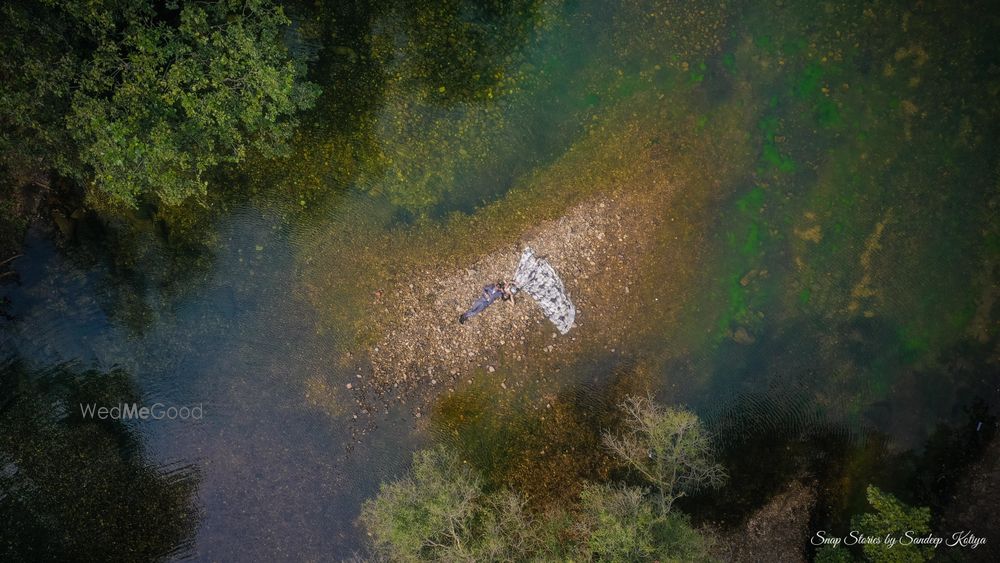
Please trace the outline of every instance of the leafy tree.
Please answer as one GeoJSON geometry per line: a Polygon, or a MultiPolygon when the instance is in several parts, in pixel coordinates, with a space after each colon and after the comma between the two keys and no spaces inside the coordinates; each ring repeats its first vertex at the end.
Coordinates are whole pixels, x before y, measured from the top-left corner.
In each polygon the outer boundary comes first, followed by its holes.
{"type": "Polygon", "coordinates": [[[577,529],[584,540],[577,557],[584,560],[609,561],[643,561],[647,560],[692,562],[711,560],[706,539],[693,528],[686,517],[678,513],[659,515],[655,506],[650,501],[646,490],[641,488],[606,485],[590,485],[580,493],[581,507],[577,529]]]}
{"type": "Polygon", "coordinates": [[[376,549],[399,560],[419,560],[432,555],[440,555],[462,545],[475,510],[475,504],[481,495],[479,479],[456,456],[440,448],[415,453],[411,474],[402,479],[382,486],[376,499],[365,503],[361,519],[373,539],[376,549]]]}
{"type": "Polygon", "coordinates": [[[854,560],[849,551],[845,548],[841,546],[825,545],[816,552],[814,559],[814,563],[852,563],[854,560]]]}
{"type": "MultiPolygon", "coordinates": [[[[866,490],[866,495],[869,503],[876,511],[855,516],[852,520],[852,527],[867,536],[882,537],[890,536],[901,537],[908,531],[917,536],[924,536],[930,532],[930,510],[926,507],[911,507],[899,501],[896,497],[869,484],[866,490]]],[[[883,543],[863,545],[865,557],[877,563],[896,563],[926,561],[932,557],[934,549],[930,546],[896,544],[892,546],[883,543]]]]}
{"type": "Polygon", "coordinates": [[[653,529],[653,525],[656,518],[653,507],[645,501],[645,491],[639,488],[602,485],[591,485],[584,489],[580,495],[583,515],[583,527],[588,540],[586,545],[591,554],[601,561],[631,561],[651,559],[655,551],[653,529]]]}
{"type": "Polygon", "coordinates": [[[282,152],[295,124],[294,113],[311,105],[318,89],[303,80],[304,69],[290,58],[281,40],[289,22],[280,8],[268,0],[154,3],[125,0],[46,0],[35,3],[9,3],[0,10],[0,19],[7,36],[0,49],[0,121],[4,128],[0,144],[1,161],[10,171],[52,168],[85,184],[93,201],[114,206],[134,207],[145,196],[172,206],[207,189],[204,174],[217,164],[241,162],[252,150],[268,156],[282,152]]]}
{"type": "Polygon", "coordinates": [[[605,433],[604,441],[609,450],[628,466],[640,473],[657,491],[659,514],[666,515],[671,511],[674,502],[688,493],[704,487],[718,487],[726,480],[726,473],[723,467],[714,461],[714,454],[709,435],[695,414],[686,410],[663,407],[654,403],[650,398],[629,397],[621,405],[625,415],[624,432],[620,434],[605,433]]]}
{"type": "Polygon", "coordinates": [[[390,561],[512,561],[535,560],[614,561],[710,561],[707,540],[692,527],[687,517],[676,511],[663,511],[646,489],[605,484],[587,484],[577,501],[532,512],[527,511],[524,493],[504,488],[488,492],[479,476],[447,448],[440,447],[416,453],[411,471],[401,479],[382,486],[377,497],[365,503],[360,520],[370,537],[377,556],[390,561]]]}
{"type": "Polygon", "coordinates": [[[515,559],[531,551],[529,520],[523,508],[523,499],[507,490],[489,495],[484,494],[480,478],[455,455],[442,447],[415,453],[412,471],[405,478],[382,486],[377,497],[365,503],[360,520],[370,534],[377,554],[393,561],[464,560],[500,560],[515,559]]]}
{"type": "Polygon", "coordinates": [[[538,535],[534,527],[537,521],[525,509],[526,502],[523,496],[508,490],[503,490],[484,497],[482,505],[477,517],[475,539],[469,543],[468,553],[474,561],[503,561],[524,560],[530,555],[543,551],[538,544],[538,535]]]}
{"type": "Polygon", "coordinates": [[[659,560],[663,563],[674,562],[696,562],[713,561],[714,557],[710,554],[709,549],[713,542],[714,537],[704,535],[695,529],[691,524],[688,515],[675,511],[661,518],[654,530],[658,547],[659,560]]]}

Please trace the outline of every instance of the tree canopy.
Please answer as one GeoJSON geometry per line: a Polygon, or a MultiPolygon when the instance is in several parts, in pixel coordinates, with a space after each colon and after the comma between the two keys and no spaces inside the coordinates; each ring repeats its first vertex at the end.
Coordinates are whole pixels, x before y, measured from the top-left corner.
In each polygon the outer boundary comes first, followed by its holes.
{"type": "Polygon", "coordinates": [[[392,561],[487,560],[502,560],[521,559],[532,550],[532,541],[529,537],[530,519],[524,511],[524,500],[509,491],[485,494],[481,479],[451,451],[439,447],[415,453],[412,471],[400,480],[383,485],[377,497],[365,503],[361,519],[368,532],[377,553],[392,561]]]}
{"type": "Polygon", "coordinates": [[[7,37],[0,47],[0,119],[0,162],[10,171],[27,175],[51,168],[82,183],[96,202],[118,207],[133,207],[145,197],[171,206],[206,190],[205,173],[220,163],[241,162],[252,150],[268,156],[282,153],[295,125],[295,112],[310,106],[318,93],[317,87],[304,80],[305,69],[290,57],[283,41],[289,21],[280,7],[267,0],[153,3],[124,0],[47,0],[37,3],[11,3],[0,9],[0,21],[7,37]]]}
{"type": "MultiPolygon", "coordinates": [[[[866,536],[882,538],[889,537],[903,538],[905,534],[910,534],[914,537],[923,537],[931,531],[930,525],[931,515],[930,509],[926,507],[912,507],[903,503],[893,495],[882,491],[877,487],[869,485],[866,490],[867,500],[874,510],[857,516],[852,519],[852,528],[860,531],[866,536]]],[[[895,545],[889,545],[885,543],[866,543],[863,547],[865,558],[878,563],[915,562],[929,560],[933,554],[932,546],[901,542],[895,545]]]]}
{"type": "MultiPolygon", "coordinates": [[[[710,540],[694,529],[686,516],[678,511],[665,512],[648,489],[612,483],[588,483],[572,503],[530,508],[524,492],[506,487],[487,487],[478,473],[454,451],[440,446],[416,453],[411,471],[397,481],[383,484],[378,495],[365,503],[360,520],[367,532],[377,559],[392,561],[647,561],[711,561],[710,540]]],[[[662,409],[648,401],[639,401],[646,408],[662,409]]],[[[686,411],[670,411],[689,415],[697,424],[697,418],[686,411]]],[[[701,460],[714,467],[710,457],[701,460]]]]}
{"type": "Polygon", "coordinates": [[[709,434],[703,427],[696,414],[686,410],[663,407],[655,403],[650,398],[630,397],[621,404],[624,415],[624,431],[620,434],[604,433],[605,444],[619,460],[642,475],[656,490],[661,514],[666,515],[676,500],[703,487],[720,487],[727,477],[725,469],[714,461],[714,453],[709,434]]]}

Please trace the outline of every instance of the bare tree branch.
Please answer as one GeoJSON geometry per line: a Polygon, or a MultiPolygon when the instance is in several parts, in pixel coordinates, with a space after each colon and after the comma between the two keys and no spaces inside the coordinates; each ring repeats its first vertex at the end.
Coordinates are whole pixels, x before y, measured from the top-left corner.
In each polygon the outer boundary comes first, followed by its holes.
{"type": "Polygon", "coordinates": [[[642,475],[656,490],[661,514],[668,513],[677,499],[705,487],[719,488],[726,478],[725,469],[714,461],[714,453],[709,435],[694,413],[686,410],[669,408],[656,404],[651,397],[639,397],[629,396],[621,404],[624,420],[622,433],[616,435],[605,431],[603,441],[610,452],[627,466],[642,475]]]}

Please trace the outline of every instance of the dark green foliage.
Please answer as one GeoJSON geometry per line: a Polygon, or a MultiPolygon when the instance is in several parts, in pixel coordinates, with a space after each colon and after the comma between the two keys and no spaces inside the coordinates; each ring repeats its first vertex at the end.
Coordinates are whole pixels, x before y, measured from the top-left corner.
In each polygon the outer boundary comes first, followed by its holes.
{"type": "Polygon", "coordinates": [[[281,40],[288,21],[281,9],[266,0],[168,3],[162,7],[148,2],[74,0],[5,6],[0,17],[8,36],[0,50],[0,118],[5,133],[0,144],[3,162],[13,169],[55,169],[87,186],[95,201],[108,205],[133,207],[146,196],[172,206],[206,190],[204,173],[219,163],[240,162],[251,152],[273,155],[281,152],[294,127],[294,113],[312,104],[317,88],[301,80],[304,70],[290,59],[281,40]]]}
{"type": "Polygon", "coordinates": [[[814,558],[814,563],[852,563],[854,560],[850,553],[846,548],[839,546],[826,545],[818,550],[814,558]]]}
{"type": "MultiPolygon", "coordinates": [[[[874,508],[875,512],[865,513],[852,519],[852,527],[867,536],[883,538],[888,537],[902,538],[908,532],[914,537],[925,537],[930,531],[930,510],[925,507],[911,507],[899,501],[896,497],[873,486],[868,486],[866,493],[869,504],[874,508]]],[[[916,562],[929,560],[933,554],[933,547],[900,543],[890,546],[884,543],[864,544],[864,553],[867,558],[877,563],[893,563],[916,562]]]]}
{"type": "MultiPolygon", "coordinates": [[[[14,195],[15,189],[12,185],[0,186],[0,261],[5,260],[16,254],[15,250],[19,245],[22,236],[27,226],[27,219],[22,211],[18,198],[14,195]]],[[[5,269],[0,266],[0,276],[5,269]]]]}

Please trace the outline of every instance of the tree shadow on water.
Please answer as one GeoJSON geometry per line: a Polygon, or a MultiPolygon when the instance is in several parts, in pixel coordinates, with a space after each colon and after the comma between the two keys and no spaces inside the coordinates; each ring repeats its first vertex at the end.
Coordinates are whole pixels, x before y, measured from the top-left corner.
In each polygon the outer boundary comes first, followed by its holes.
{"type": "Polygon", "coordinates": [[[83,418],[80,404],[109,406],[140,401],[129,375],[123,372],[78,371],[65,364],[42,370],[32,370],[16,359],[0,366],[0,503],[0,559],[11,561],[44,560],[74,561],[78,560],[133,561],[158,560],[181,552],[191,544],[198,517],[193,498],[198,482],[196,470],[190,466],[169,470],[155,466],[143,456],[141,438],[136,430],[120,420],[83,418]]]}
{"type": "Polygon", "coordinates": [[[915,353],[894,325],[877,319],[861,319],[849,322],[825,325],[826,335],[803,323],[763,336],[752,346],[743,346],[723,361],[733,371],[725,376],[729,391],[716,387],[717,394],[726,394],[705,417],[719,443],[722,461],[731,475],[728,485],[721,490],[685,500],[680,505],[700,520],[734,523],[745,520],[795,479],[817,483],[818,499],[812,515],[812,529],[849,529],[850,516],[868,510],[864,489],[872,483],[910,504],[929,506],[936,515],[955,501],[952,492],[957,482],[982,455],[996,428],[997,397],[994,384],[996,343],[964,339],[934,354],[915,353]]]}

